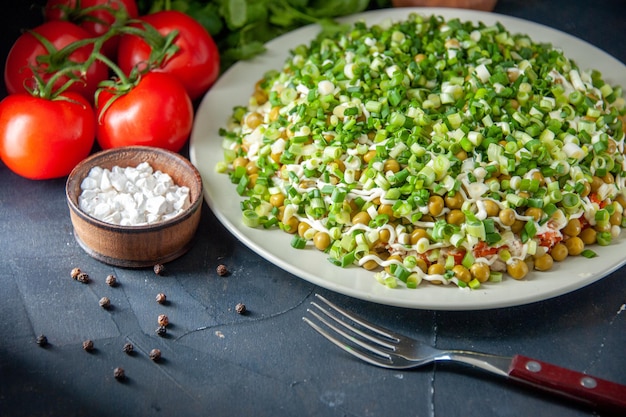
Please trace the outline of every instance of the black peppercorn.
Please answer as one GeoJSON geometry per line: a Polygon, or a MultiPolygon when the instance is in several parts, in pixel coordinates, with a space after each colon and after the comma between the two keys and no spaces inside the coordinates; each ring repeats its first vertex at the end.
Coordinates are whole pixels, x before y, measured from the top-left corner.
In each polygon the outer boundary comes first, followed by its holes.
{"type": "Polygon", "coordinates": [[[166,335],[167,331],[167,330],[165,326],[159,326],[155,331],[157,335],[162,337],[166,335]]]}
{"type": "Polygon", "coordinates": [[[46,347],[48,344],[48,340],[46,336],[44,335],[39,335],[36,340],[36,342],[39,346],[44,347],[46,347]]]}
{"type": "Polygon", "coordinates": [[[229,272],[227,267],[226,266],[226,265],[221,264],[217,266],[216,271],[219,276],[226,276],[229,272]]]}
{"type": "Polygon", "coordinates": [[[93,341],[88,339],[88,340],[83,341],[82,346],[85,351],[90,352],[94,350],[94,343],[93,341]]]}
{"type": "Polygon", "coordinates": [[[161,358],[161,352],[160,350],[155,348],[150,351],[149,354],[150,359],[156,362],[160,360],[161,358]]]}
{"type": "Polygon", "coordinates": [[[89,275],[88,274],[84,272],[81,272],[77,275],[76,280],[82,283],[88,283],[90,279],[89,275]]]}
{"type": "Polygon", "coordinates": [[[77,267],[76,267],[72,269],[70,275],[72,279],[77,280],[78,276],[82,273],[81,269],[77,267]]]}
{"type": "Polygon", "coordinates": [[[154,272],[156,275],[160,275],[164,273],[165,269],[165,266],[162,264],[155,264],[153,268],[154,272]]]}
{"type": "Polygon", "coordinates": [[[160,314],[157,319],[159,326],[165,327],[168,326],[169,322],[169,319],[167,315],[163,314],[160,314]]]}
{"type": "Polygon", "coordinates": [[[128,354],[132,354],[134,347],[132,343],[126,342],[128,343],[125,343],[122,350],[126,353],[128,354]]]}
{"type": "Polygon", "coordinates": [[[108,275],[106,278],[106,284],[112,287],[114,287],[117,285],[117,281],[115,276],[113,275],[108,275]]]}
{"type": "Polygon", "coordinates": [[[158,293],[156,297],[156,302],[160,304],[164,304],[166,301],[166,295],[163,293],[158,293]]]}
{"type": "Polygon", "coordinates": [[[118,380],[124,380],[126,376],[125,377],[125,373],[124,369],[120,367],[116,367],[114,370],[114,378],[118,380]]]}
{"type": "Polygon", "coordinates": [[[104,308],[106,309],[110,307],[111,303],[110,299],[107,297],[102,297],[99,301],[99,305],[104,308]]]}
{"type": "Polygon", "coordinates": [[[245,314],[247,310],[245,304],[241,303],[238,303],[235,308],[236,312],[239,314],[245,314]]]}

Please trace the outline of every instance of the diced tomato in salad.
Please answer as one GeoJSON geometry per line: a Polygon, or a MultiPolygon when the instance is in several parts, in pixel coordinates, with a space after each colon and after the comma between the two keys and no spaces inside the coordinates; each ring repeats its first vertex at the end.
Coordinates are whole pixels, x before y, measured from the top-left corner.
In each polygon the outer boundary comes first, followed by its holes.
{"type": "Polygon", "coordinates": [[[598,204],[598,205],[600,209],[604,208],[607,204],[607,201],[605,200],[600,200],[597,193],[590,193],[588,196],[590,201],[593,203],[598,204]]]}
{"type": "Polygon", "coordinates": [[[447,254],[453,256],[455,265],[457,265],[461,264],[465,256],[466,252],[464,249],[451,249],[447,254]]]}
{"type": "Polygon", "coordinates": [[[563,236],[556,231],[550,230],[546,232],[536,236],[539,241],[539,245],[544,247],[551,248],[555,245],[563,240],[563,236]]]}
{"type": "Polygon", "coordinates": [[[578,218],[581,226],[581,230],[583,230],[591,226],[590,222],[589,222],[585,216],[582,216],[578,218]]]}
{"type": "Polygon", "coordinates": [[[474,247],[473,252],[474,256],[479,258],[497,254],[501,247],[499,247],[489,246],[486,242],[482,241],[479,241],[474,247]]]}

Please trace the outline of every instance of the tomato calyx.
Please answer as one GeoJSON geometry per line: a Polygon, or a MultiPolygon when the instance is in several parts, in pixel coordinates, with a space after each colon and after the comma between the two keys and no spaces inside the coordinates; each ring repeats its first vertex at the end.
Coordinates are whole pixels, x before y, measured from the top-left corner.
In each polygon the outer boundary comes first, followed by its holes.
{"type": "MultiPolygon", "coordinates": [[[[36,68],[31,68],[33,75],[31,79],[35,86],[24,85],[25,90],[32,96],[51,100],[57,98],[71,86],[75,82],[83,82],[76,75],[74,71],[82,69],[69,66],[55,73],[49,78],[47,82],[37,73],[36,68]],[[67,75],[69,79],[60,87],[54,89],[57,80],[67,75]]],[[[75,67],[81,67],[80,65],[76,65],[75,67]]]]}
{"type": "Polygon", "coordinates": [[[144,66],[137,65],[131,70],[130,74],[125,74],[116,63],[101,53],[97,53],[97,58],[103,62],[115,73],[115,77],[109,80],[102,81],[99,85],[99,89],[96,92],[96,103],[100,94],[105,89],[112,97],[103,105],[98,115],[99,122],[102,116],[115,100],[129,92],[138,85],[141,79],[142,75],[146,74],[152,70],[160,67],[172,56],[179,50],[179,47],[174,43],[178,35],[178,31],[174,30],[165,35],[161,34],[156,28],[148,23],[137,20],[129,20],[127,25],[111,31],[117,34],[128,34],[140,37],[151,47],[151,54],[144,66]],[[139,23],[142,27],[136,27],[129,24],[134,22],[139,23]]]}
{"type": "Polygon", "coordinates": [[[90,22],[110,26],[111,28],[124,26],[127,22],[129,18],[127,11],[123,9],[113,7],[107,4],[97,4],[92,6],[84,7],[81,6],[81,1],[77,0],[74,5],[62,4],[57,4],[52,7],[52,9],[57,9],[60,13],[61,19],[69,21],[79,25],[85,22],[90,22]],[[98,12],[105,12],[109,14],[114,18],[113,22],[106,21],[98,17],[98,12]]]}
{"type": "Polygon", "coordinates": [[[84,104],[65,94],[64,94],[71,85],[75,82],[85,82],[76,76],[73,71],[74,71],[83,65],[75,65],[74,67],[69,66],[56,73],[46,81],[34,70],[32,79],[36,85],[33,87],[25,86],[25,88],[30,95],[37,98],[53,101],[64,101],[82,106],[84,104]],[[70,77],[67,82],[58,88],[54,88],[56,81],[67,75],[70,77]],[[69,71],[69,75],[65,73],[69,71]]]}
{"type": "Polygon", "coordinates": [[[98,53],[96,57],[103,62],[115,73],[115,77],[101,82],[98,89],[95,94],[95,102],[98,103],[100,94],[104,91],[107,91],[111,96],[102,107],[98,115],[98,121],[101,121],[101,117],[112,104],[120,97],[126,94],[138,85],[141,79],[142,74],[136,67],[128,76],[111,60],[103,54],[98,53]]]}
{"type": "MultiPolygon", "coordinates": [[[[91,59],[82,63],[75,63],[67,58],[69,54],[53,52],[53,57],[42,55],[37,58],[37,66],[30,65],[32,77],[24,82],[24,88],[30,95],[44,99],[54,100],[61,96],[71,86],[76,82],[85,84],[85,80],[81,79],[80,74],[84,74],[89,66],[94,62],[91,59]],[[57,81],[65,77],[67,81],[59,87],[56,86],[57,81]],[[52,74],[46,81],[41,74],[52,74]],[[26,81],[31,81],[33,85],[29,85],[26,81]]],[[[46,39],[44,43],[48,43],[46,39]]]]}
{"type": "Polygon", "coordinates": [[[26,81],[32,81],[34,85],[28,85],[25,81],[24,88],[29,94],[42,98],[52,99],[64,92],[73,84],[77,82],[85,84],[85,80],[80,77],[85,75],[92,64],[103,56],[100,52],[103,44],[111,37],[115,35],[114,31],[95,38],[89,38],[73,42],[60,49],[56,48],[50,41],[35,30],[28,31],[45,49],[47,53],[36,57],[36,65],[29,65],[32,75],[31,79],[26,81]],[[76,62],[69,58],[75,51],[93,44],[93,49],[88,59],[83,62],[76,62]],[[64,77],[68,79],[63,85],[55,88],[55,83],[64,77]],[[45,81],[43,75],[51,75],[45,81]]]}
{"type": "Polygon", "coordinates": [[[179,30],[173,30],[165,35],[161,34],[155,27],[148,23],[137,19],[132,19],[127,22],[129,24],[120,30],[122,33],[137,36],[143,39],[149,46],[151,50],[148,60],[143,67],[137,69],[145,73],[155,68],[160,68],[181,49],[175,43],[179,34],[179,30]]]}
{"type": "MultiPolygon", "coordinates": [[[[160,33],[152,26],[146,23],[142,23],[141,27],[114,24],[109,31],[100,36],[89,38],[74,42],[62,48],[58,49],[45,37],[33,30],[28,32],[39,41],[48,53],[36,57],[36,65],[29,65],[33,75],[30,81],[33,85],[24,85],[27,92],[34,96],[42,98],[53,99],[59,96],[75,83],[86,83],[81,77],[96,60],[101,61],[115,74],[115,78],[102,81],[96,93],[96,100],[100,89],[106,89],[113,94],[110,102],[132,90],[140,82],[141,75],[161,66],[170,57],[178,51],[178,46],[174,44],[178,31],[173,31],[165,36],[160,33]],[[119,68],[117,64],[102,52],[103,45],[108,39],[123,33],[129,33],[142,38],[151,46],[152,54],[145,66],[137,67],[127,75],[119,68]],[[76,51],[91,44],[93,49],[88,59],[83,62],[76,62],[70,59],[71,55],[76,51]],[[68,80],[59,87],[54,85],[65,76],[68,80]],[[51,75],[45,81],[43,75],[51,75]]],[[[90,11],[90,7],[82,10],[90,11]]],[[[112,103],[107,103],[106,108],[112,103]]]]}

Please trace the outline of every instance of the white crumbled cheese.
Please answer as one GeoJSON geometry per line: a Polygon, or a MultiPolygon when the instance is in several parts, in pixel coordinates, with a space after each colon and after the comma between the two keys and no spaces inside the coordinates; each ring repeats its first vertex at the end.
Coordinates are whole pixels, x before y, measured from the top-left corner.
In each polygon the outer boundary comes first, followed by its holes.
{"type": "Polygon", "coordinates": [[[129,167],[123,168],[116,166],[110,170],[99,167],[92,168],[81,184],[81,194],[78,200],[80,209],[95,218],[108,223],[127,226],[137,226],[155,223],[173,218],[182,213],[190,204],[189,187],[176,185],[169,174],[158,171],[154,171],[150,163],[144,162],[135,167],[129,167]]]}

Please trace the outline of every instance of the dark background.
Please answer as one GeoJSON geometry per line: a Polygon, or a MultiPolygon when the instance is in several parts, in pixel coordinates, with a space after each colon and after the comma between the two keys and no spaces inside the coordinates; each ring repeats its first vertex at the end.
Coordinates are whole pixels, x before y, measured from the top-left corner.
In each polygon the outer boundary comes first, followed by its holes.
{"type": "MultiPolygon", "coordinates": [[[[467,368],[439,364],[405,372],[378,369],[357,361],[313,333],[301,320],[315,291],[378,323],[412,335],[436,346],[473,349],[506,355],[521,353],[626,384],[626,313],[626,270],[620,269],[595,284],[560,297],[528,305],[487,311],[455,312],[412,310],[378,305],[332,293],[286,273],[250,251],[221,226],[206,205],[194,247],[188,254],[166,266],[166,274],[157,277],[151,270],[125,270],[105,265],[88,257],[74,241],[64,194],[64,180],[32,181],[18,177],[0,163],[0,417],[35,416],[417,416],[422,417],[559,416],[604,416],[575,404],[511,385],[467,368]],[[168,313],[171,324],[166,338],[155,336],[156,316],[168,313]],[[70,279],[69,272],[76,265],[89,273],[93,281],[85,286],[70,279]],[[129,378],[122,384],[113,379],[113,367],[124,367],[129,378]],[[147,358],[149,350],[156,347],[163,351],[163,360],[156,365],[147,358]],[[121,285],[112,289],[103,282],[107,274],[115,274],[121,285]],[[97,306],[100,296],[110,296],[113,307],[107,311],[97,306]],[[37,347],[34,339],[43,332],[51,342],[48,348],[37,347]],[[93,353],[82,351],[81,342],[90,337],[97,347],[93,353]],[[227,277],[218,277],[215,270],[218,264],[226,264],[231,272],[227,277]],[[166,293],[170,302],[162,307],[153,300],[158,292],[166,293]],[[233,310],[242,301],[250,312],[238,316],[233,310]],[[135,344],[134,356],[121,351],[127,341],[135,344]]],[[[616,0],[588,2],[500,0],[496,12],[535,21],[575,35],[626,61],[626,44],[623,40],[626,25],[625,2],[616,0]]],[[[0,56],[5,57],[12,42],[22,29],[36,26],[42,14],[32,2],[16,2],[0,16],[2,34],[0,56]]]]}

